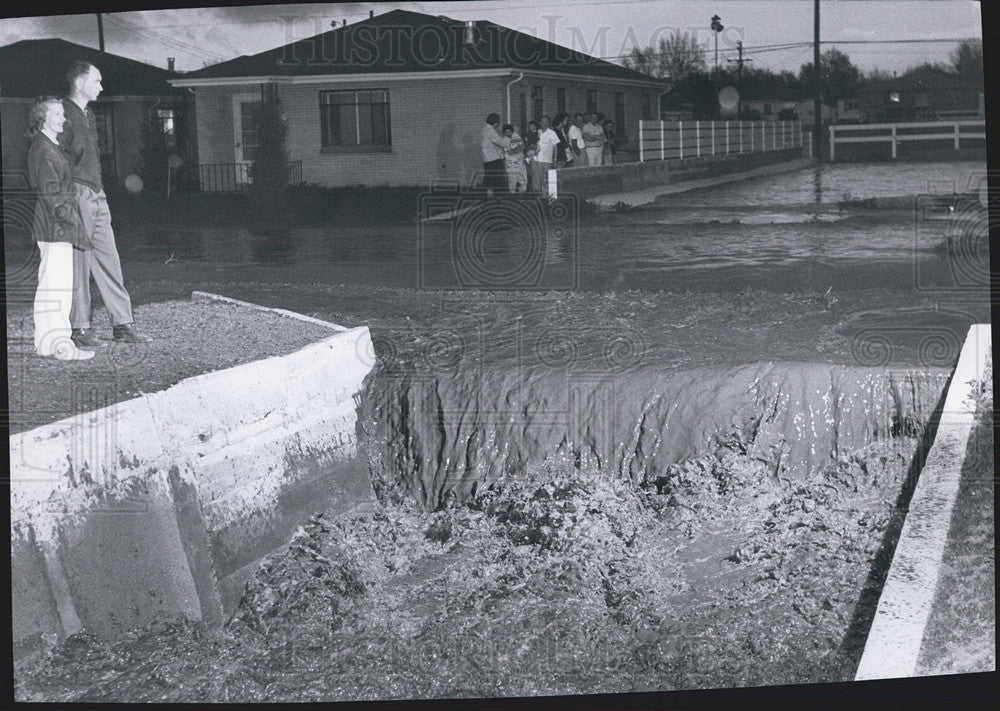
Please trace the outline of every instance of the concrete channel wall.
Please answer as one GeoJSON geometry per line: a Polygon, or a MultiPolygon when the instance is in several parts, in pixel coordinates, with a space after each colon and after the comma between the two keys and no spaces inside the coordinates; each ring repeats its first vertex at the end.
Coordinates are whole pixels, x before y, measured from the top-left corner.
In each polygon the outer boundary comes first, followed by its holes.
{"type": "Polygon", "coordinates": [[[165,390],[14,435],[10,438],[13,636],[16,654],[26,652],[46,638],[59,639],[84,629],[103,636],[138,626],[157,613],[178,613],[216,625],[237,604],[245,581],[262,557],[285,543],[310,514],[323,511],[346,512],[374,501],[369,475],[356,446],[357,400],[364,379],[374,365],[369,330],[330,325],[332,335],[299,351],[189,378],[165,390]]]}
{"type": "Polygon", "coordinates": [[[576,196],[579,200],[601,195],[632,192],[659,186],[744,172],[765,166],[791,161],[803,158],[803,147],[795,147],[764,152],[695,157],[676,160],[662,160],[604,166],[566,168],[550,171],[550,192],[554,173],[556,192],[559,197],[576,196]]]}
{"type": "Polygon", "coordinates": [[[992,357],[991,324],[973,324],[970,329],[948,388],[934,440],[916,484],[855,678],[859,681],[909,677],[914,676],[943,568],[949,564],[944,554],[954,516],[967,445],[976,421],[977,385],[982,379],[992,357]]]}

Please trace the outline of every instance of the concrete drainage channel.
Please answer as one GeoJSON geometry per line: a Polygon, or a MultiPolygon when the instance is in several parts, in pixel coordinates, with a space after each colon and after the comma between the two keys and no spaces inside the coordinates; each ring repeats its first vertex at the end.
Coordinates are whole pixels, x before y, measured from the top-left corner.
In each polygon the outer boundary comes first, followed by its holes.
{"type": "MultiPolygon", "coordinates": [[[[508,693],[571,693],[807,682],[853,679],[873,615],[879,631],[886,597],[875,612],[905,506],[928,449],[950,372],[934,369],[898,371],[804,363],[760,364],[665,374],[650,368],[580,379],[557,371],[519,372],[483,367],[441,375],[379,371],[369,377],[371,347],[367,329],[350,329],[277,362],[264,361],[182,383],[185,418],[164,419],[152,397],[126,404],[121,414],[96,416],[93,423],[116,422],[119,451],[103,467],[65,468],[75,430],[64,422],[12,438],[12,489],[15,636],[66,635],[85,628],[110,636],[162,611],[217,624],[234,605],[261,557],[282,549],[290,531],[320,508],[332,514],[371,509],[374,489],[385,499],[416,498],[453,544],[447,555],[408,564],[411,571],[385,588],[412,587],[399,604],[404,607],[483,573],[456,533],[464,503],[492,518],[514,544],[507,559],[556,549],[585,525],[588,518],[609,518],[609,537],[622,536],[611,509],[626,499],[637,504],[636,527],[613,561],[582,547],[577,555],[597,560],[602,614],[632,635],[622,649],[642,651],[643,680],[597,689],[581,675],[574,686],[520,685],[508,693]],[[550,509],[560,492],[602,490],[592,474],[627,486],[608,500],[572,499],[584,512],[570,516],[550,509]],[[206,451],[197,423],[229,423],[233,433],[219,451],[206,451]],[[254,372],[256,418],[222,395],[244,392],[254,372]],[[122,561],[110,542],[116,537],[148,548],[122,561]],[[145,501],[142,516],[121,515],[121,503],[145,501]],[[98,515],[110,502],[120,510],[116,518],[98,515]]],[[[514,601],[509,611],[469,613],[477,634],[500,644],[511,614],[527,603],[514,601]]],[[[558,673],[567,662],[549,648],[545,657],[558,673]]],[[[543,629],[530,627],[518,656],[543,629]]],[[[441,623],[462,630],[461,612],[441,623]]]]}

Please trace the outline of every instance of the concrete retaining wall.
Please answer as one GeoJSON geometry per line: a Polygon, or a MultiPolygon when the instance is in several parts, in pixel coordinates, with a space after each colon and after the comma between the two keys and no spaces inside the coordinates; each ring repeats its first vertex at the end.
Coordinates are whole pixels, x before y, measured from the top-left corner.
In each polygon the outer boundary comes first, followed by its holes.
{"type": "Polygon", "coordinates": [[[785,149],[763,152],[709,156],[671,160],[619,164],[605,166],[565,168],[553,171],[556,175],[557,192],[560,197],[573,195],[580,199],[607,194],[632,192],[683,181],[697,180],[746,171],[765,166],[794,160],[803,157],[803,147],[785,149]]]}
{"type": "Polygon", "coordinates": [[[368,328],[345,329],[329,323],[333,335],[296,352],[190,378],[164,390],[10,437],[13,631],[16,652],[25,652],[45,639],[62,638],[83,629],[105,636],[136,626],[159,612],[177,613],[215,625],[237,603],[244,583],[261,557],[284,544],[310,514],[322,511],[345,512],[374,501],[368,470],[356,451],[357,397],[374,362],[368,328]]]}
{"type": "Polygon", "coordinates": [[[972,324],[948,388],[934,440],[915,487],[855,678],[860,681],[914,676],[945,560],[944,555],[959,490],[965,456],[970,436],[975,425],[978,395],[975,386],[983,377],[992,355],[991,324],[972,324]]]}

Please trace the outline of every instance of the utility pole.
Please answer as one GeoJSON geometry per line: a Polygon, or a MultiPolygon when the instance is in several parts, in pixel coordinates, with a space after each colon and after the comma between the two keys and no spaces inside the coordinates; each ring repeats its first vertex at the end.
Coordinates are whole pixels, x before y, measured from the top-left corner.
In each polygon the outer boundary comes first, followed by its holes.
{"type": "Polygon", "coordinates": [[[103,53],[105,50],[104,34],[103,25],[102,13],[97,13],[97,18],[99,41],[99,50],[103,53]]]}
{"type": "Polygon", "coordinates": [[[822,161],[822,155],[820,147],[822,125],[821,116],[821,73],[820,42],[820,0],[814,0],[814,102],[813,157],[822,161]]]}
{"type": "Polygon", "coordinates": [[[737,84],[738,100],[737,119],[742,120],[741,110],[742,102],[742,72],[744,62],[752,62],[753,58],[743,59],[743,47],[742,40],[737,40],[738,60],[730,59],[726,61],[737,63],[737,84]]]}
{"type": "Polygon", "coordinates": [[[718,50],[718,35],[724,28],[718,15],[714,15],[711,19],[710,27],[714,31],[715,39],[715,62],[713,82],[714,94],[713,104],[715,105],[715,110],[712,117],[719,117],[718,99],[719,85],[718,50]]]}

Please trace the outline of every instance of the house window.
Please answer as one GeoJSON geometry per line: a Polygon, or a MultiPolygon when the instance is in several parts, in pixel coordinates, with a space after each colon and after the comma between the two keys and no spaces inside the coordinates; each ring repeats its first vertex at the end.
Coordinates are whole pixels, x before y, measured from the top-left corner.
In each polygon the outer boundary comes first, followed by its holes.
{"type": "Polygon", "coordinates": [[[157,117],[164,139],[164,145],[167,151],[174,152],[177,146],[174,109],[157,109],[157,117]]]}
{"type": "Polygon", "coordinates": [[[561,87],[557,88],[557,107],[556,109],[557,113],[562,113],[566,112],[566,89],[561,87]]]}
{"type": "Polygon", "coordinates": [[[625,98],[623,92],[616,92],[615,101],[615,130],[617,136],[625,136],[625,98]]]}
{"type": "Polygon", "coordinates": [[[330,91],[320,92],[320,119],[322,135],[320,144],[325,148],[343,148],[373,146],[391,146],[389,91],[382,89],[372,90],[330,91]]]}
{"type": "Polygon", "coordinates": [[[543,87],[538,85],[533,87],[532,93],[533,117],[536,121],[544,114],[543,99],[543,87]]]}
{"type": "Polygon", "coordinates": [[[652,99],[650,93],[642,93],[642,105],[641,118],[644,120],[653,120],[652,109],[652,99]]]}
{"type": "Polygon", "coordinates": [[[597,91],[589,88],[586,93],[586,113],[597,113],[597,91]]]}
{"type": "Polygon", "coordinates": [[[262,103],[258,101],[240,103],[240,120],[242,139],[242,154],[245,161],[255,161],[255,153],[260,144],[257,129],[261,112],[262,103]]]}

